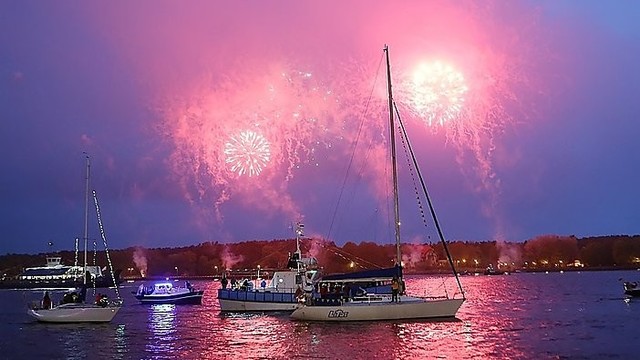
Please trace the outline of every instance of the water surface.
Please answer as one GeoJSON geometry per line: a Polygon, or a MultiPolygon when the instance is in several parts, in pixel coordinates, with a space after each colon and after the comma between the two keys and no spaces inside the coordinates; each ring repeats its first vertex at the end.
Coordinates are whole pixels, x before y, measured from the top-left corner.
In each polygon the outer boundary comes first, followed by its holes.
{"type": "MultiPolygon", "coordinates": [[[[0,290],[0,358],[5,359],[176,359],[308,359],[416,359],[420,358],[461,359],[493,358],[498,359],[635,359],[640,337],[640,300],[625,300],[620,279],[640,281],[640,271],[612,271],[607,272],[524,273],[498,276],[466,276],[461,278],[468,298],[453,321],[405,321],[338,323],[291,322],[287,314],[220,314],[216,297],[217,282],[192,282],[194,286],[206,289],[202,305],[139,305],[132,294],[140,283],[128,284],[122,291],[126,304],[110,324],[40,324],[26,315],[26,304],[41,298],[43,292],[0,290]]],[[[440,280],[433,277],[422,276],[407,278],[407,287],[416,294],[440,285],[440,280]]]]}

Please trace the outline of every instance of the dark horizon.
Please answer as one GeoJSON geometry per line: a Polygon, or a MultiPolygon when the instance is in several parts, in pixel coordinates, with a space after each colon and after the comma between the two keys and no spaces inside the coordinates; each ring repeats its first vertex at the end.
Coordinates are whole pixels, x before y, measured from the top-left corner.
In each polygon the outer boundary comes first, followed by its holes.
{"type": "MultiPolygon", "coordinates": [[[[570,236],[545,235],[535,238],[525,243],[467,242],[452,242],[447,245],[457,271],[482,271],[489,267],[502,271],[546,271],[621,269],[640,268],[640,235],[581,238],[570,236]]],[[[152,276],[178,277],[219,276],[225,271],[236,271],[251,272],[260,268],[264,271],[286,268],[290,254],[295,250],[296,239],[281,239],[268,241],[251,241],[232,244],[209,243],[177,248],[162,248],[148,249],[140,247],[132,247],[125,249],[109,249],[115,270],[120,270],[123,277],[136,278],[152,276]]],[[[341,246],[317,239],[305,238],[301,245],[303,256],[312,256],[318,260],[318,265],[325,273],[340,273],[366,269],[390,267],[395,263],[395,244],[380,245],[370,242],[348,243],[341,246]]],[[[402,262],[406,273],[451,273],[443,244],[403,244],[402,249],[402,262]]],[[[44,265],[42,255],[7,254],[0,256],[0,270],[8,279],[18,274],[26,267],[44,265]]],[[[66,265],[75,258],[74,251],[60,251],[50,255],[61,256],[66,265]]],[[[107,266],[100,249],[98,265],[107,266]]]]}
{"type": "MultiPolygon", "coordinates": [[[[168,246],[148,247],[138,244],[131,244],[125,247],[113,248],[109,246],[109,250],[125,250],[138,248],[153,249],[175,249],[195,247],[209,243],[214,243],[224,245],[234,245],[242,243],[257,242],[267,242],[292,241],[296,239],[292,237],[281,237],[283,238],[263,239],[254,239],[240,240],[232,242],[223,242],[214,240],[210,240],[194,243],[186,243],[175,246],[168,246]]],[[[542,234],[531,238],[520,241],[498,240],[477,240],[445,239],[449,243],[492,243],[521,244],[543,237],[551,236],[554,237],[575,237],[580,240],[623,237],[638,237],[640,234],[621,234],[593,235],[581,237],[577,237],[574,235],[552,234],[542,234]]],[[[55,242],[52,247],[45,243],[42,248],[53,249],[50,251],[40,251],[24,253],[15,252],[13,253],[0,253],[0,256],[7,255],[43,255],[62,252],[74,251],[73,247],[65,248],[57,248],[55,242]]],[[[353,243],[358,244],[372,242],[371,240],[351,241],[346,241],[341,243],[321,238],[313,238],[319,241],[333,242],[337,246],[343,246],[347,243],[353,243]]],[[[440,242],[431,240],[430,242],[418,243],[401,243],[408,245],[428,245],[433,246],[440,242]]],[[[390,239],[388,242],[383,243],[375,242],[378,246],[396,246],[390,239]]],[[[104,247],[101,242],[96,241],[98,251],[104,251],[104,247]]],[[[93,252],[93,238],[89,242],[89,252],[93,252]]],[[[81,240],[79,243],[79,252],[85,251],[81,240]]],[[[310,239],[313,237],[304,237],[310,239]]]]}

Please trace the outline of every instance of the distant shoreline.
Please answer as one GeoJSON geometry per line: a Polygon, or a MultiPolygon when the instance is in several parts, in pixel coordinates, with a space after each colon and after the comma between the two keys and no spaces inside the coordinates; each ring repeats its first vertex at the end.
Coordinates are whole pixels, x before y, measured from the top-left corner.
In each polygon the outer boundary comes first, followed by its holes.
{"type": "MultiPolygon", "coordinates": [[[[521,273],[550,273],[573,272],[613,271],[640,271],[640,268],[630,267],[601,267],[591,268],[585,267],[583,268],[544,269],[517,269],[513,271],[505,271],[504,274],[490,275],[485,275],[483,270],[479,269],[458,271],[459,276],[490,276],[511,275],[521,273]]],[[[123,282],[148,281],[177,281],[188,280],[192,281],[203,280],[217,281],[222,277],[219,275],[207,275],[205,276],[172,276],[168,277],[164,276],[134,277],[123,277],[123,282]]],[[[409,276],[436,275],[451,275],[450,271],[442,270],[433,270],[429,271],[405,272],[404,275],[409,276]]],[[[257,277],[257,271],[243,271],[229,275],[233,277],[257,277]]],[[[338,273],[328,273],[325,275],[333,275],[338,273]]]]}

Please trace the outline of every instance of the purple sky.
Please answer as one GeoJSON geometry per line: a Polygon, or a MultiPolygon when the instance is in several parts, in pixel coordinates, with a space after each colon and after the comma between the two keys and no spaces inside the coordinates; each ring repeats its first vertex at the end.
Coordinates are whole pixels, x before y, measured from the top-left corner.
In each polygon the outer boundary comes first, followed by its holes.
{"type": "MultiPolygon", "coordinates": [[[[0,180],[0,254],[47,252],[47,241],[53,241],[55,250],[73,248],[73,238],[82,234],[84,150],[92,156],[92,183],[100,198],[107,237],[112,248],[185,246],[206,241],[230,242],[291,237],[290,223],[304,219],[308,235],[327,236],[339,243],[369,241],[388,243],[387,212],[384,151],[386,110],[383,73],[379,68],[384,43],[390,46],[395,93],[448,240],[524,240],[547,233],[582,236],[640,233],[638,135],[640,130],[640,26],[637,21],[640,3],[622,0],[613,6],[600,1],[477,2],[473,1],[290,1],[243,2],[73,1],[5,1],[0,4],[0,145],[4,155],[0,180]],[[464,79],[446,85],[460,92],[459,109],[451,114],[424,105],[424,85],[412,85],[411,78],[421,64],[439,64],[464,79]],[[241,174],[228,154],[243,134],[253,133],[267,145],[269,150],[258,175],[241,174]],[[357,134],[359,141],[340,204],[336,206],[357,134]]],[[[410,242],[433,241],[420,230],[411,183],[403,172],[400,179],[408,187],[408,201],[403,201],[403,234],[410,242]]],[[[92,225],[90,238],[99,238],[92,225]]]]}

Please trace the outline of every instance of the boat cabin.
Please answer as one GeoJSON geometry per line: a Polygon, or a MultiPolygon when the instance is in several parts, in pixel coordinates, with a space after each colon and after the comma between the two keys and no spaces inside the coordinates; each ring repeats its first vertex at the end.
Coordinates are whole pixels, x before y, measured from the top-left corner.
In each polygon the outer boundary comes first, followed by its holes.
{"type": "Polygon", "coordinates": [[[173,291],[173,284],[169,282],[164,282],[162,283],[155,283],[153,292],[157,294],[165,293],[169,293],[173,291]]]}
{"type": "Polygon", "coordinates": [[[58,267],[62,266],[61,259],[63,258],[59,257],[46,257],[46,267],[58,267]]]}

